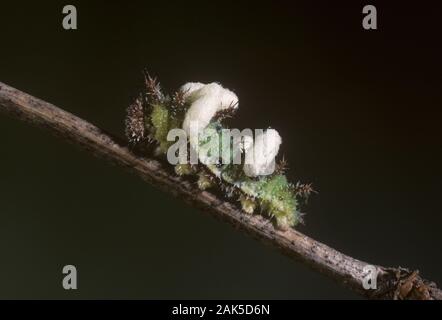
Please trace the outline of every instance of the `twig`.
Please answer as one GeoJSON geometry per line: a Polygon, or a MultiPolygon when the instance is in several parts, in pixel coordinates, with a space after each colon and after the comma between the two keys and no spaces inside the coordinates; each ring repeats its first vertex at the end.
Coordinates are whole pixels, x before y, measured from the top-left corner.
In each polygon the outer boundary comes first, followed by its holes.
{"type": "Polygon", "coordinates": [[[140,157],[99,128],[53,105],[11,87],[0,82],[0,111],[25,121],[47,129],[67,140],[83,147],[92,153],[129,169],[148,182],[198,208],[205,213],[209,213],[223,221],[227,221],[256,238],[272,244],[278,248],[284,253],[306,264],[315,270],[335,280],[355,292],[367,298],[388,299],[442,299],[442,292],[435,284],[421,278],[417,271],[411,271],[401,268],[389,268],[376,265],[377,275],[377,289],[363,289],[363,282],[369,271],[363,268],[369,264],[341,253],[328,246],[313,239],[293,229],[285,232],[276,230],[266,219],[258,215],[246,215],[234,204],[228,202],[211,193],[204,191],[200,191],[191,183],[170,173],[169,167],[157,160],[140,157]]]}

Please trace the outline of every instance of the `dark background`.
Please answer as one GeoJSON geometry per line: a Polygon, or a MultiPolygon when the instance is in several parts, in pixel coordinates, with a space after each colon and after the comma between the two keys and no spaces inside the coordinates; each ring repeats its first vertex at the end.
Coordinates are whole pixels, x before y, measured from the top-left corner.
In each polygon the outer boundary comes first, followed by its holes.
{"type": "MultiPolygon", "coordinates": [[[[146,66],[170,92],[187,81],[217,81],[236,92],[240,99],[240,109],[234,121],[238,127],[265,128],[270,125],[278,130],[283,138],[282,152],[290,162],[289,176],[294,181],[313,182],[319,192],[306,208],[306,225],[299,230],[348,254],[373,263],[418,268],[428,278],[442,284],[441,191],[441,147],[442,63],[440,13],[433,2],[405,2],[309,1],[236,2],[92,1],[7,1],[0,4],[0,80],[72,112],[113,133],[122,135],[125,107],[136,94],[141,82],[140,71],[146,66]],[[62,30],[62,6],[73,3],[78,8],[78,31],[62,30]],[[375,3],[378,11],[378,31],[365,31],[362,27],[362,6],[375,3]]],[[[62,141],[46,132],[0,115],[0,298],[357,298],[352,293],[256,241],[146,184],[136,177],[62,141]],[[78,291],[66,291],[61,287],[62,266],[73,263],[79,271],[78,291]]]]}

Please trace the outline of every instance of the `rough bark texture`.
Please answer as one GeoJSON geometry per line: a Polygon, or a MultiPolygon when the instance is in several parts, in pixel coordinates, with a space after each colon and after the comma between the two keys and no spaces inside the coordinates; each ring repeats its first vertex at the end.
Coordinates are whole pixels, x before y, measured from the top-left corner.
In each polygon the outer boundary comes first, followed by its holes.
{"type": "Polygon", "coordinates": [[[400,268],[389,268],[375,265],[378,272],[377,289],[365,290],[362,282],[368,271],[364,269],[368,264],[339,252],[330,247],[311,238],[293,229],[283,232],[275,229],[268,220],[258,215],[248,215],[242,212],[236,205],[228,202],[216,195],[205,191],[199,191],[194,184],[171,173],[169,166],[157,160],[141,157],[95,126],[51,104],[15,89],[0,82],[0,111],[22,120],[47,129],[66,140],[83,147],[92,153],[127,168],[148,182],[196,207],[200,208],[202,212],[209,213],[223,221],[228,221],[234,226],[265,242],[270,243],[289,256],[295,258],[319,272],[335,280],[355,292],[367,298],[386,299],[442,299],[442,292],[435,284],[421,278],[418,272],[400,268]]]}

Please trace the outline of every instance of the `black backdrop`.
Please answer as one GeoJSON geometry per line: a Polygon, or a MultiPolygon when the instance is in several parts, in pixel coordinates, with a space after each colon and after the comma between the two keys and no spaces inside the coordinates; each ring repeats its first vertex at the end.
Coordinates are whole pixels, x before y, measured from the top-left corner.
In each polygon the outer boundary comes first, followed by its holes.
{"type": "MultiPolygon", "coordinates": [[[[122,134],[124,109],[139,88],[141,68],[146,67],[159,78],[165,88],[171,90],[188,81],[218,81],[238,94],[241,108],[233,122],[239,127],[265,128],[270,125],[278,130],[283,138],[282,151],[290,163],[289,177],[312,183],[319,191],[306,209],[306,224],[298,229],[354,257],[380,264],[418,268],[429,278],[442,284],[442,242],[439,232],[442,220],[440,199],[441,181],[441,39],[440,13],[432,2],[397,3],[344,1],[322,2],[301,1],[235,2],[94,1],[40,2],[8,1],[0,4],[0,80],[68,110],[114,133],[122,134]],[[61,8],[68,3],[78,8],[78,31],[64,31],[61,26],[61,8]],[[361,26],[363,4],[375,4],[378,11],[378,31],[364,31],[361,26]]],[[[119,168],[113,167],[45,132],[0,115],[0,171],[0,298],[356,298],[353,294],[258,242],[156,190],[119,168]],[[63,290],[61,268],[73,263],[79,271],[79,289],[75,292],[63,290]]]]}

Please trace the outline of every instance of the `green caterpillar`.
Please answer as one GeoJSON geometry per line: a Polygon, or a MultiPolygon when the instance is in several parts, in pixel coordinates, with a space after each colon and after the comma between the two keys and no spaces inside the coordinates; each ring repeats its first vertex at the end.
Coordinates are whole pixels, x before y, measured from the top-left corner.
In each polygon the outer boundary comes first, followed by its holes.
{"type": "MultiPolygon", "coordinates": [[[[198,115],[202,122],[206,121],[197,141],[199,148],[209,154],[213,143],[222,144],[222,130],[227,128],[223,120],[231,115],[237,106],[237,100],[236,95],[217,84],[206,85],[195,83],[187,84],[171,96],[162,93],[159,83],[145,73],[145,89],[127,109],[126,126],[126,135],[131,145],[147,152],[152,149],[157,156],[165,155],[174,142],[167,139],[169,131],[178,128],[186,128],[187,124],[198,108],[202,109],[198,115]],[[195,105],[188,111],[199,96],[200,107],[195,105]],[[205,90],[211,93],[204,96],[201,90],[205,90]],[[212,106],[220,101],[216,111],[212,106]],[[200,94],[195,96],[192,91],[200,94]],[[228,103],[223,105],[223,99],[228,103]]],[[[239,201],[243,210],[246,214],[252,214],[260,211],[262,215],[269,217],[278,229],[285,230],[302,222],[302,215],[299,209],[301,204],[305,203],[313,190],[310,184],[289,183],[284,173],[287,165],[283,158],[277,165],[273,173],[268,175],[259,175],[260,166],[252,167],[259,172],[252,176],[245,173],[246,169],[243,164],[223,163],[207,164],[177,164],[174,168],[177,175],[184,176],[196,176],[198,187],[202,190],[213,188],[217,189],[230,199],[234,199],[239,201]]],[[[228,156],[232,158],[236,155],[233,147],[228,156]]]]}

